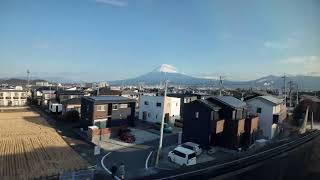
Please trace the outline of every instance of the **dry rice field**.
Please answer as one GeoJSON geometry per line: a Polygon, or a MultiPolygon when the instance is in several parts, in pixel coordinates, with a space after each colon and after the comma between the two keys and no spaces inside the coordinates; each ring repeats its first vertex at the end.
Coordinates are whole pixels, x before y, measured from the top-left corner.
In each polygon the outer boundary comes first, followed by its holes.
{"type": "Polygon", "coordinates": [[[26,112],[22,112],[0,113],[0,179],[32,179],[55,175],[63,171],[68,171],[86,168],[88,164],[78,155],[46,121],[35,112],[27,111],[26,112]]]}

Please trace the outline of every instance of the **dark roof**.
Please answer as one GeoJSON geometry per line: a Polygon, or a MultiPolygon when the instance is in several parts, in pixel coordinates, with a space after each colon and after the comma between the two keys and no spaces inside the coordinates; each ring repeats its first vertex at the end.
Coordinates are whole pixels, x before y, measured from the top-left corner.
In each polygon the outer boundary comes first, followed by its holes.
{"type": "Polygon", "coordinates": [[[135,102],[135,100],[120,96],[90,96],[86,97],[83,97],[91,101],[96,102],[135,102]]]}
{"type": "Polygon", "coordinates": [[[211,97],[214,99],[220,102],[232,107],[237,109],[238,108],[243,108],[247,106],[248,105],[244,102],[232,96],[218,96],[214,97],[211,97]]]}
{"type": "Polygon", "coordinates": [[[57,94],[62,95],[84,95],[84,92],[80,90],[59,90],[55,93],[57,94]]]}
{"type": "Polygon", "coordinates": [[[81,98],[71,98],[73,99],[69,99],[62,102],[62,104],[81,104],[81,98]]]}
{"type": "MultiPolygon", "coordinates": [[[[112,95],[110,96],[118,95],[120,96],[121,95],[121,91],[117,90],[112,90],[108,87],[103,87],[105,88],[100,88],[99,91],[99,96],[106,95],[110,95],[108,96],[112,95]]],[[[95,90],[93,94],[96,96],[97,94],[97,90],[95,90]]]]}
{"type": "Polygon", "coordinates": [[[177,94],[167,94],[167,96],[172,97],[182,98],[187,97],[196,97],[196,95],[190,94],[185,94],[179,93],[181,94],[175,93],[177,94]]]}
{"type": "Polygon", "coordinates": [[[201,99],[197,100],[194,102],[198,102],[204,105],[210,109],[215,110],[213,111],[217,111],[221,109],[220,107],[213,103],[207,100],[201,99]]]}
{"type": "Polygon", "coordinates": [[[277,97],[269,96],[260,96],[256,98],[261,98],[273,104],[277,105],[283,103],[283,100],[281,99],[275,98],[277,97]]]}

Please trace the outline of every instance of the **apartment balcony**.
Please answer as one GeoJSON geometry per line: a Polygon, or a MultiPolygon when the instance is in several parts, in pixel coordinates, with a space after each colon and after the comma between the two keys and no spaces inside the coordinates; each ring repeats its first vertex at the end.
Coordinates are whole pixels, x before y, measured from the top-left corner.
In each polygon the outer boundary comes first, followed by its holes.
{"type": "Polygon", "coordinates": [[[11,99],[11,97],[7,96],[9,97],[4,98],[7,99],[11,99]]]}
{"type": "Polygon", "coordinates": [[[13,99],[19,99],[19,97],[14,96],[13,99]]]}

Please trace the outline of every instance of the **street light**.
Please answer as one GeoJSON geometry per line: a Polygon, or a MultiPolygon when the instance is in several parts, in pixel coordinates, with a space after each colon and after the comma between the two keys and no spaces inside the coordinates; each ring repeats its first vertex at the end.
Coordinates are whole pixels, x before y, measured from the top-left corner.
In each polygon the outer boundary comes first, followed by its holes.
{"type": "Polygon", "coordinates": [[[165,99],[166,101],[167,87],[168,81],[166,81],[165,84],[164,100],[163,103],[163,113],[161,123],[160,136],[159,145],[157,153],[156,162],[156,166],[158,165],[161,151],[163,142],[163,132],[164,126],[165,110],[165,102],[166,104],[165,99]]]}

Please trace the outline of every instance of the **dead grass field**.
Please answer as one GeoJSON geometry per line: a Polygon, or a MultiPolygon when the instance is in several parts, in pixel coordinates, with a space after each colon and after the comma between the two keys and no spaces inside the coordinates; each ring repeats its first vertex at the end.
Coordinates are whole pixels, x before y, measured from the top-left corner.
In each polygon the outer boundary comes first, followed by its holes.
{"type": "Polygon", "coordinates": [[[86,168],[88,165],[62,138],[38,113],[28,111],[22,112],[0,113],[0,175],[1,179],[31,179],[53,175],[57,175],[59,172],[75,170],[77,169],[86,168]]]}

